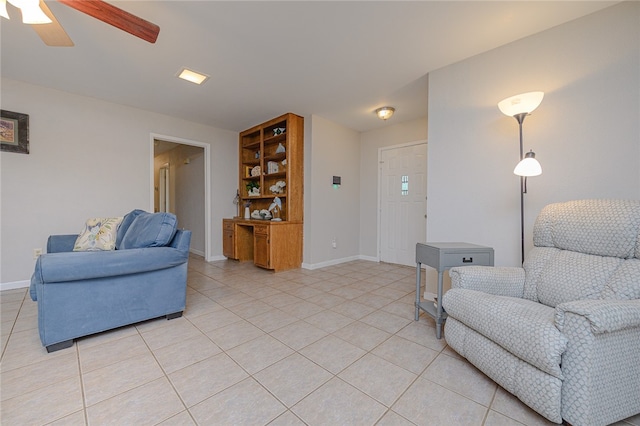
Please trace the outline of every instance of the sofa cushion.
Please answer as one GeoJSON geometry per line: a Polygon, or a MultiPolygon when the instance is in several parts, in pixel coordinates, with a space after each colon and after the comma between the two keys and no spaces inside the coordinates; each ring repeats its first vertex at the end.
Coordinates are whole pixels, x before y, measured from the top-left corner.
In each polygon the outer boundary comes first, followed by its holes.
{"type": "Polygon", "coordinates": [[[537,284],[540,280],[541,275],[544,273],[550,260],[560,252],[560,249],[549,247],[534,247],[526,256],[523,266],[525,273],[524,298],[538,302],[537,284]]]}
{"type": "Polygon", "coordinates": [[[619,258],[598,256],[564,250],[559,250],[542,265],[543,269],[536,282],[537,297],[540,302],[551,307],[555,307],[559,304],[577,300],[592,299],[598,299],[610,278],[623,261],[619,258]]]}
{"type": "Polygon", "coordinates": [[[515,356],[545,372],[561,379],[562,373],[560,367],[561,357],[567,347],[567,338],[554,326],[555,312],[553,308],[529,300],[504,296],[498,296],[472,290],[462,289],[451,289],[444,295],[443,302],[447,314],[491,340],[515,356]]]}
{"type": "Polygon", "coordinates": [[[72,251],[93,251],[114,250],[116,246],[116,241],[117,229],[123,219],[121,216],[114,218],[91,218],[86,220],[84,228],[77,237],[72,251]]]}
{"type": "Polygon", "coordinates": [[[121,242],[121,249],[125,249],[166,246],[170,243],[176,231],[177,221],[176,216],[170,213],[152,213],[143,212],[136,217],[128,228],[121,242]]]}
{"type": "MultiPolygon", "coordinates": [[[[512,394],[539,413],[557,423],[562,423],[561,408],[561,401],[563,380],[550,375],[527,362],[522,360],[500,346],[455,319],[451,317],[446,321],[446,333],[447,343],[453,349],[467,359],[484,373],[512,394]]],[[[539,424],[550,424],[544,421],[539,424]]]]}
{"type": "Polygon", "coordinates": [[[640,259],[629,259],[622,262],[607,282],[600,296],[600,299],[616,299],[625,300],[640,299],[640,280],[637,279],[640,277],[640,259]]]}
{"type": "Polygon", "coordinates": [[[135,219],[137,217],[141,214],[148,213],[143,210],[135,209],[124,216],[123,220],[118,228],[116,242],[116,249],[121,249],[122,240],[128,229],[135,219]]]}

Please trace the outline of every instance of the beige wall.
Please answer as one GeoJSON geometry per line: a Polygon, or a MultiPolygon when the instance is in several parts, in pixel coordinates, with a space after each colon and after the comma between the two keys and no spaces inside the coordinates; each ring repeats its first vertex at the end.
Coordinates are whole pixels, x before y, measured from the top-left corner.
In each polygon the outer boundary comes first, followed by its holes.
{"type": "MultiPolygon", "coordinates": [[[[174,198],[176,199],[176,213],[178,220],[178,227],[186,229],[196,230],[199,232],[192,232],[191,246],[190,248],[191,252],[203,256],[205,255],[205,184],[205,166],[203,148],[181,145],[184,150],[193,152],[188,156],[189,162],[181,161],[176,166],[176,193],[174,198]]],[[[211,226],[216,227],[222,226],[218,218],[211,226]]],[[[234,187],[227,192],[235,195],[234,187]]],[[[227,196],[231,200],[234,198],[227,196]]],[[[215,253],[219,256],[220,252],[215,253]]]]}
{"type": "Polygon", "coordinates": [[[310,268],[323,266],[346,259],[358,258],[359,252],[359,197],[360,191],[359,168],[359,133],[318,116],[305,117],[305,138],[309,139],[306,144],[305,193],[304,260],[304,266],[310,268]],[[332,186],[332,176],[342,176],[342,185],[337,189],[332,186]],[[337,248],[332,248],[332,241],[335,237],[337,248]]]}
{"type": "MultiPolygon", "coordinates": [[[[530,180],[526,203],[528,239],[536,213],[548,202],[590,197],[640,198],[640,176],[640,2],[627,2],[429,73],[429,125],[425,119],[396,124],[361,134],[315,115],[305,116],[305,205],[304,266],[317,267],[355,258],[377,258],[377,152],[382,147],[429,139],[427,240],[468,241],[495,247],[497,265],[516,265],[519,261],[519,183],[512,171],[518,159],[517,122],[499,113],[496,102],[508,96],[532,90],[546,91],[544,102],[524,124],[525,149],[534,149],[545,173],[530,180]],[[339,175],[344,180],[340,189],[332,188],[331,176],[339,175]],[[335,236],[338,248],[330,247],[335,236]]],[[[0,153],[1,218],[0,248],[1,258],[0,284],[29,279],[33,269],[32,249],[45,246],[48,234],[79,232],[86,218],[97,215],[120,216],[135,208],[152,209],[150,134],[155,133],[211,144],[211,258],[221,258],[221,218],[235,215],[233,200],[237,186],[237,133],[2,78],[2,108],[30,114],[31,155],[0,153]]]]}
{"type": "Polygon", "coordinates": [[[360,133],[313,114],[305,119],[305,198],[304,267],[315,268],[355,259],[378,260],[378,225],[377,221],[378,189],[378,150],[383,147],[427,140],[427,118],[396,124],[390,123],[383,128],[364,133],[360,133]],[[334,175],[342,177],[342,186],[338,189],[333,188],[331,182],[334,175]],[[336,238],[337,248],[332,248],[332,241],[336,238]]]}
{"type": "Polygon", "coordinates": [[[233,199],[237,185],[237,133],[97,100],[2,78],[2,109],[30,114],[30,155],[1,152],[0,157],[1,216],[0,237],[1,269],[0,283],[5,284],[28,280],[33,272],[33,248],[46,248],[47,237],[52,234],[71,234],[79,232],[87,218],[98,216],[121,216],[136,208],[152,211],[152,151],[151,134],[155,133],[211,144],[211,205],[212,217],[210,254],[222,256],[221,218],[234,215],[233,199]]]}
{"type": "Polygon", "coordinates": [[[543,206],[552,202],[586,198],[640,198],[640,2],[626,2],[430,73],[429,81],[428,241],[466,241],[494,247],[496,265],[517,265],[520,261],[520,215],[519,178],[511,173],[519,158],[518,127],[516,120],[500,113],[496,104],[506,97],[534,90],[545,91],[545,96],[540,106],[524,122],[524,149],[533,149],[543,168],[543,175],[530,179],[525,204],[527,249],[531,247],[532,228],[535,217],[543,206]]]}

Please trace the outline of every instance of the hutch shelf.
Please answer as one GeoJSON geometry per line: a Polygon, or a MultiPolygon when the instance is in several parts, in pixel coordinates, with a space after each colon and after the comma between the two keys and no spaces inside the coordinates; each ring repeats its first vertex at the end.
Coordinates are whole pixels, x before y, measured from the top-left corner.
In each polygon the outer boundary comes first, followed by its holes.
{"type": "Polygon", "coordinates": [[[239,192],[238,216],[223,220],[223,254],[228,258],[243,261],[251,260],[258,266],[276,271],[300,267],[302,260],[303,199],[303,178],[304,122],[303,118],[292,113],[288,113],[241,132],[239,136],[239,192]],[[271,211],[272,219],[268,220],[244,216],[245,206],[249,207],[249,212],[269,210],[278,197],[280,208],[271,211]]]}

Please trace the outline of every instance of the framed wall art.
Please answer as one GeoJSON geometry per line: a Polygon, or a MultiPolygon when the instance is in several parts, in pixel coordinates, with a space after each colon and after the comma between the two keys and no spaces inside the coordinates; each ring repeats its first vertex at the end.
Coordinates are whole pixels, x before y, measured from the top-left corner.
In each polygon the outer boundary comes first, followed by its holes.
{"type": "Polygon", "coordinates": [[[0,151],[29,154],[29,115],[5,110],[0,110],[0,151]]]}

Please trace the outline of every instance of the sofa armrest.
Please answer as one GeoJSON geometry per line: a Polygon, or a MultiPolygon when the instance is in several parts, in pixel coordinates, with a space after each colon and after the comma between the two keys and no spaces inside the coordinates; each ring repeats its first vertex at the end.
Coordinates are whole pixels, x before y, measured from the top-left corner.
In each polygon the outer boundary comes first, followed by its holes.
{"type": "Polygon", "coordinates": [[[593,333],[598,334],[617,331],[635,327],[640,327],[640,299],[634,300],[582,300],[563,303],[556,306],[555,322],[558,329],[563,331],[567,314],[574,314],[585,318],[588,322],[593,333]]]}
{"type": "Polygon", "coordinates": [[[78,236],[77,233],[73,235],[52,235],[48,238],[47,243],[47,253],[72,252],[78,236]]]}
{"type": "Polygon", "coordinates": [[[474,290],[497,295],[523,298],[524,293],[525,273],[523,268],[515,267],[468,266],[463,267],[454,267],[449,270],[449,274],[451,278],[451,288],[461,288],[474,290]]]}
{"type": "Polygon", "coordinates": [[[172,240],[169,244],[169,246],[178,249],[178,250],[188,252],[190,248],[190,243],[192,234],[191,230],[177,229],[172,240]]]}
{"type": "Polygon", "coordinates": [[[188,262],[188,252],[169,247],[154,247],[148,248],[108,251],[94,251],[44,254],[39,257],[36,263],[33,279],[37,282],[48,284],[53,283],[76,281],[100,278],[106,278],[145,272],[173,267],[188,262]]]}

